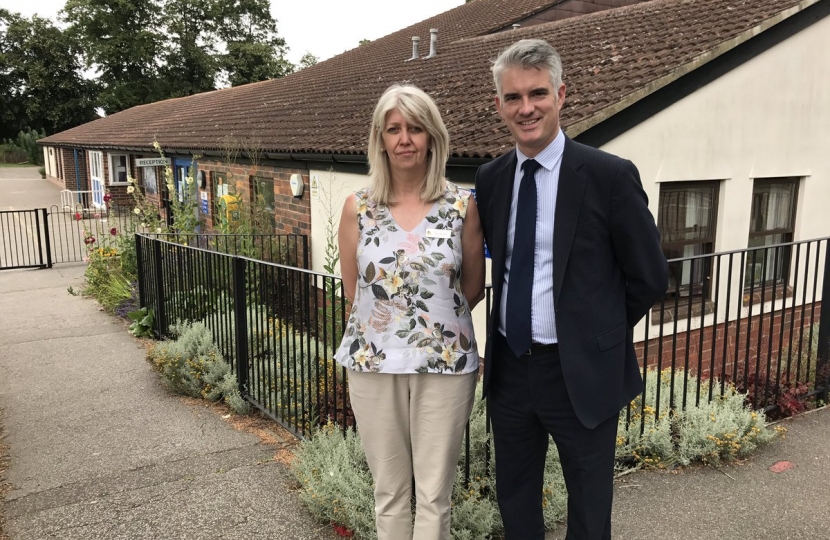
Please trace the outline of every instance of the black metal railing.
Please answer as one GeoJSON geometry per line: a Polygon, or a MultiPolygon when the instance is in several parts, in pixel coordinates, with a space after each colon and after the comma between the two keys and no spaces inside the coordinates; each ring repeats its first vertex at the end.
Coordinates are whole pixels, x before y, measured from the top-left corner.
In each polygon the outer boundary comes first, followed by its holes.
{"type": "MultiPolygon", "coordinates": [[[[272,253],[282,253],[285,264],[263,261],[174,242],[183,238],[176,235],[137,235],[136,243],[139,266],[139,294],[141,305],[154,309],[156,329],[160,336],[170,336],[170,325],[183,320],[203,322],[210,329],[221,352],[236,374],[244,397],[297,435],[304,437],[313,426],[330,419],[345,427],[354,424],[347,400],[343,368],[335,365],[332,359],[344,325],[345,310],[340,279],[298,267],[307,264],[307,238],[293,235],[261,241],[257,238],[257,245],[283,246],[272,253]]],[[[189,243],[225,247],[222,240],[194,236],[189,243]]]]}
{"type": "MultiPolygon", "coordinates": [[[[630,420],[635,407],[656,402],[658,417],[661,406],[678,409],[719,397],[733,385],[750,396],[750,404],[773,413],[782,406],[781,396],[826,400],[830,353],[830,318],[821,319],[821,291],[830,286],[830,270],[826,264],[829,248],[827,238],[669,261],[680,273],[675,286],[637,327],[637,349],[646,382],[646,393],[624,412],[630,420]],[[704,294],[681,294],[683,275],[693,275],[697,265],[710,267],[704,294]],[[689,386],[683,373],[694,373],[694,386],[689,386]],[[670,385],[650,384],[656,378],[665,378],[670,385]],[[768,272],[764,264],[774,266],[776,272],[768,272]]],[[[168,336],[171,323],[177,320],[202,321],[210,328],[225,358],[231,363],[245,398],[298,436],[306,436],[313,427],[332,420],[345,430],[354,423],[349,404],[345,369],[332,361],[347,319],[341,278],[304,269],[185,245],[145,235],[137,235],[141,305],[154,308],[159,335],[168,336]]],[[[491,306],[491,288],[487,287],[484,304],[489,317],[491,306]]],[[[470,456],[469,429],[464,456],[470,456]]],[[[485,446],[485,461],[489,464],[489,446],[485,446]]]]}
{"type": "Polygon", "coordinates": [[[827,401],[830,349],[830,318],[821,319],[821,292],[830,288],[830,239],[824,238],[669,260],[669,268],[674,274],[673,287],[645,318],[637,347],[646,382],[665,370],[670,384],[656,386],[657,395],[651,397],[659,417],[660,407],[681,408],[723,395],[730,384],[748,395],[748,404],[773,416],[789,414],[803,407],[805,400],[813,398],[827,401]],[[683,284],[693,275],[703,275],[704,286],[694,292],[683,284]],[[695,374],[695,388],[689,388],[685,378],[675,385],[679,371],[695,374]],[[668,400],[660,398],[661,386],[669,392],[668,400]]]}
{"type": "Polygon", "coordinates": [[[143,230],[138,216],[132,212],[132,208],[119,205],[113,201],[98,209],[86,210],[66,210],[56,205],[49,207],[46,224],[51,251],[52,262],[57,263],[83,262],[87,257],[90,246],[100,247],[112,242],[115,237],[134,234],[143,230]]]}
{"type": "Polygon", "coordinates": [[[56,263],[84,262],[90,249],[110,245],[118,236],[131,235],[141,228],[138,218],[130,209],[121,207],[116,204],[110,204],[97,210],[65,211],[55,204],[48,208],[0,212],[0,270],[23,268],[49,268],[56,263]]]}
{"type": "Polygon", "coordinates": [[[277,263],[293,267],[309,268],[308,240],[306,235],[286,234],[231,234],[209,233],[147,233],[148,237],[161,239],[187,246],[225,254],[242,256],[261,261],[277,263]]]}
{"type": "Polygon", "coordinates": [[[22,210],[0,211],[0,269],[39,268],[51,267],[52,263],[46,209],[34,209],[30,210],[22,210]]]}

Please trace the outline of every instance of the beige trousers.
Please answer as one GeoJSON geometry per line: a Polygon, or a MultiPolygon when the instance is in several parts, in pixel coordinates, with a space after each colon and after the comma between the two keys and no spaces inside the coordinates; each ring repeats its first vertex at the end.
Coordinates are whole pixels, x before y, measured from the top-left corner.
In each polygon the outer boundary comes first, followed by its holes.
{"type": "Polygon", "coordinates": [[[416,502],[413,540],[450,540],[450,500],[465,427],[473,404],[477,373],[463,375],[427,374],[400,375],[349,371],[350,398],[370,470],[375,482],[375,506],[378,540],[408,540],[413,538],[413,527],[411,511],[411,487],[414,476],[416,502]]]}

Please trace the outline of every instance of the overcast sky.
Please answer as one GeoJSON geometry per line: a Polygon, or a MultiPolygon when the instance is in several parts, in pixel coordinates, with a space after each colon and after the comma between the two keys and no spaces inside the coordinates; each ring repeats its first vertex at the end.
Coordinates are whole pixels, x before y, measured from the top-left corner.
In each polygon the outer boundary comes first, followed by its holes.
{"type": "MultiPolygon", "coordinates": [[[[271,0],[271,10],[278,22],[278,32],[286,41],[290,49],[288,57],[295,64],[307,50],[322,60],[358,46],[361,39],[375,39],[463,4],[465,0],[419,0],[415,2],[399,2],[391,0],[301,0],[285,1],[271,0]]],[[[0,7],[29,16],[35,13],[42,17],[54,19],[65,4],[65,0],[0,0],[0,7]]]]}

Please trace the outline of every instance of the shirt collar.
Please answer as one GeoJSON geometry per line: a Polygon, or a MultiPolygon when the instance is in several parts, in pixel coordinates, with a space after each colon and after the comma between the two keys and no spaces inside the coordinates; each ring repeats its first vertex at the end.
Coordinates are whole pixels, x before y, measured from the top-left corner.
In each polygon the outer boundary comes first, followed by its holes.
{"type": "MultiPolygon", "coordinates": [[[[560,159],[564,151],[565,136],[560,128],[557,135],[552,142],[533,158],[544,168],[549,171],[552,171],[556,164],[560,159]]],[[[521,152],[517,145],[516,152],[518,161],[517,166],[517,170],[521,170],[523,163],[529,158],[521,152]]]]}

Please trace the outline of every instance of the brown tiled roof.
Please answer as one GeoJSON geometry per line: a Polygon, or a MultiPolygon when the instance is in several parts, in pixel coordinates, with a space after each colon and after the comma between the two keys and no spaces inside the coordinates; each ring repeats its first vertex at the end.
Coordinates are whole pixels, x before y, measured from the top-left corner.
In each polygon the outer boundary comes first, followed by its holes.
{"type": "Polygon", "coordinates": [[[560,0],[476,0],[286,77],[136,107],[42,139],[42,143],[90,147],[149,147],[154,137],[166,149],[221,150],[223,137],[231,136],[260,141],[264,150],[275,153],[365,154],[370,114],[378,97],[389,84],[406,81],[418,85],[435,98],[450,132],[453,156],[490,157],[501,154],[512,143],[493,106],[493,86],[489,66],[500,50],[518,39],[531,37],[549,40],[561,54],[568,94],[562,114],[562,124],[572,137],[812,4],[828,0],[659,0],[546,24],[489,34],[504,25],[555,4],[560,0]],[[411,35],[421,36],[421,56],[429,50],[429,28],[439,28],[438,57],[404,62],[411,54],[411,35]]]}

